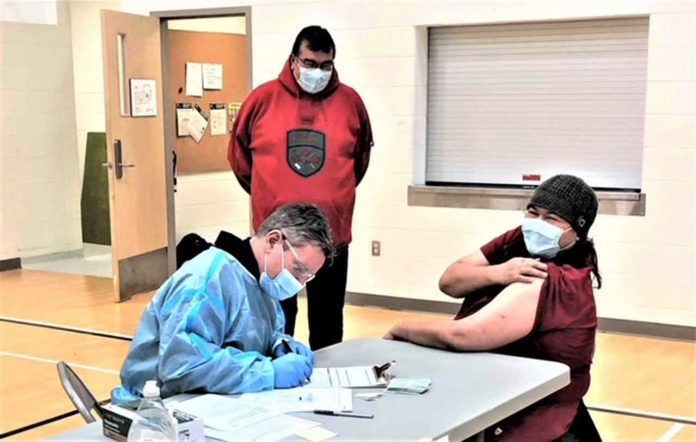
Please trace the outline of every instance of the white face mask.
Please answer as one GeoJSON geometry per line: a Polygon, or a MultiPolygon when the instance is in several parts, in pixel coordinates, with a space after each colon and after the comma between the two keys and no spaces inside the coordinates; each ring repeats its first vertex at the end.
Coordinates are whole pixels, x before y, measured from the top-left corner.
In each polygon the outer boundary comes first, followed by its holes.
{"type": "Polygon", "coordinates": [[[282,270],[276,277],[272,279],[268,276],[267,271],[268,254],[265,255],[264,268],[260,278],[259,282],[263,290],[276,300],[282,301],[295,295],[304,287],[285,266],[284,261],[285,252],[281,243],[280,250],[281,254],[282,270]]]}
{"type": "Polygon", "coordinates": [[[313,94],[320,92],[325,89],[329,82],[333,71],[324,71],[318,68],[310,69],[299,65],[300,74],[298,82],[302,89],[308,93],[313,94]]]}
{"type": "Polygon", "coordinates": [[[572,229],[564,230],[540,219],[536,218],[525,218],[522,223],[522,230],[525,244],[530,255],[550,259],[555,257],[560,251],[571,247],[573,243],[562,249],[560,245],[561,236],[567,231],[572,229]]]}

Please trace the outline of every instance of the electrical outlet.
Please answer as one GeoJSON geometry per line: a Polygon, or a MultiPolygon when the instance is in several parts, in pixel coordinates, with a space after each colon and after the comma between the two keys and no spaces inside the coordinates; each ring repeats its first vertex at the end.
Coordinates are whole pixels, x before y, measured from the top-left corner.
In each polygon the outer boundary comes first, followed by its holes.
{"type": "Polygon", "coordinates": [[[379,241],[372,241],[371,245],[372,255],[373,256],[380,256],[381,254],[381,242],[379,241]]]}

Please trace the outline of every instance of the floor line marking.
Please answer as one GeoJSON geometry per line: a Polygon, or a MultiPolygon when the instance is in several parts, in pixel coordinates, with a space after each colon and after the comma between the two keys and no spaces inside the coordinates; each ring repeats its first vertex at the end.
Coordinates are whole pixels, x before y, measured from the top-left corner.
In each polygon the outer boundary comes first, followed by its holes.
{"type": "Polygon", "coordinates": [[[653,419],[693,425],[696,425],[696,418],[689,416],[683,416],[652,412],[629,408],[605,406],[593,405],[587,404],[587,409],[600,412],[605,412],[618,414],[639,417],[643,417],[653,419]]]}
{"type": "Polygon", "coordinates": [[[659,442],[670,442],[685,426],[685,424],[679,423],[677,423],[668,430],[659,440],[659,442]]]}
{"type": "Polygon", "coordinates": [[[91,335],[101,337],[113,338],[115,339],[131,341],[133,337],[129,335],[117,333],[107,332],[91,329],[77,327],[61,324],[32,320],[0,316],[0,321],[3,322],[13,323],[23,325],[36,326],[46,328],[91,335]]]}
{"type": "MultiPolygon", "coordinates": [[[[56,360],[50,359],[33,356],[10,352],[0,351],[0,356],[8,356],[13,357],[45,363],[55,365],[60,361],[56,360]]],[[[70,367],[75,368],[80,368],[104,373],[109,374],[113,374],[118,375],[120,371],[114,370],[101,368],[87,365],[70,362],[66,362],[70,367]]]]}

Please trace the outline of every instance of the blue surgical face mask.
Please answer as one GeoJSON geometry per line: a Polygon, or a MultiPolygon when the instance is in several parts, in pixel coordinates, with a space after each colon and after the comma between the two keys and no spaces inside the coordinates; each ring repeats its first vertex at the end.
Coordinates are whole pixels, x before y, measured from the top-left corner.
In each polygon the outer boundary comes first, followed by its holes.
{"type": "Polygon", "coordinates": [[[282,301],[296,295],[304,286],[292,274],[285,266],[284,261],[284,254],[282,243],[280,247],[281,256],[282,270],[275,278],[271,279],[267,273],[268,254],[265,255],[264,268],[259,281],[262,288],[265,292],[278,301],[282,301]]]}
{"type": "MultiPolygon", "coordinates": [[[[526,248],[531,255],[549,259],[553,258],[562,250],[560,244],[560,239],[563,234],[570,229],[564,230],[538,218],[525,218],[522,223],[522,230],[526,248]]],[[[571,243],[567,248],[573,245],[571,243]]]]}
{"type": "Polygon", "coordinates": [[[311,94],[314,94],[322,91],[328,84],[332,74],[332,71],[324,71],[318,68],[309,69],[299,65],[300,74],[298,82],[302,89],[311,94]]]}

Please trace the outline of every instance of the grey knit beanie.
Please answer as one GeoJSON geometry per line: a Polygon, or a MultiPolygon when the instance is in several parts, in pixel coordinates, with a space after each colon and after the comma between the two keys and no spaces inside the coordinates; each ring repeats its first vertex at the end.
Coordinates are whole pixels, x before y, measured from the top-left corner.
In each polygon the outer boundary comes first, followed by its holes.
{"type": "Polygon", "coordinates": [[[586,239],[590,228],[596,217],[598,206],[598,201],[594,190],[580,178],[570,175],[556,175],[544,181],[536,190],[531,197],[528,207],[535,206],[546,209],[557,214],[570,223],[581,239],[586,239]]]}

